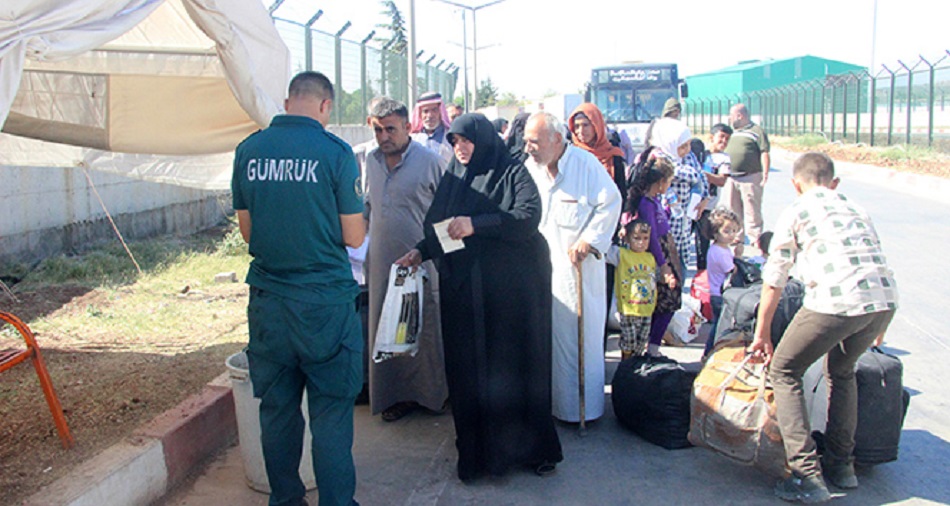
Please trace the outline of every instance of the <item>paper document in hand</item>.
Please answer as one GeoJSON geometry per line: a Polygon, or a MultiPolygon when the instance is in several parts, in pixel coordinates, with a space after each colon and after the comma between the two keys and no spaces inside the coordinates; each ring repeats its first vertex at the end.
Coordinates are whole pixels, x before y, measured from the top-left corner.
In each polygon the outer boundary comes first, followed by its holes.
{"type": "Polygon", "coordinates": [[[448,227],[451,222],[454,218],[450,218],[434,224],[433,225],[434,229],[438,238],[443,251],[447,254],[459,250],[464,249],[464,241],[460,239],[453,239],[449,236],[448,227]]]}

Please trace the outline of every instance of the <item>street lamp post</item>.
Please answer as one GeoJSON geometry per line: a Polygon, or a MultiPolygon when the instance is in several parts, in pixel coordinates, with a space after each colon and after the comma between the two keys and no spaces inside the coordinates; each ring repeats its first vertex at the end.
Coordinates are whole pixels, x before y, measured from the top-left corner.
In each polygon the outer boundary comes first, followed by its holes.
{"type": "Polygon", "coordinates": [[[464,107],[467,114],[471,109],[468,73],[468,58],[467,35],[466,10],[462,10],[463,30],[463,68],[464,90],[464,107]]]}
{"type": "Polygon", "coordinates": [[[471,100],[469,95],[467,53],[468,53],[467,38],[467,27],[465,17],[465,12],[469,10],[472,14],[473,36],[473,78],[476,98],[479,84],[477,80],[477,53],[478,49],[477,42],[477,32],[476,15],[477,11],[503,2],[506,0],[495,0],[479,5],[467,5],[448,0],[434,0],[462,9],[463,19],[463,54],[464,65],[463,69],[465,84],[465,108],[467,113],[470,110],[471,102],[475,102],[474,106],[477,107],[477,100],[471,100]]]}
{"type": "Polygon", "coordinates": [[[418,95],[417,84],[417,66],[416,61],[417,57],[416,41],[415,0],[409,0],[409,44],[407,53],[408,67],[408,104],[414,106],[418,95]]]}

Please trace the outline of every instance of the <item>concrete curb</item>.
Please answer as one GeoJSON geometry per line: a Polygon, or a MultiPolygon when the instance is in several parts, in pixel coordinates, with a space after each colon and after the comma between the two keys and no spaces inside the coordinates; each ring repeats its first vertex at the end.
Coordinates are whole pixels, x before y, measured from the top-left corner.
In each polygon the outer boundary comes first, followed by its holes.
{"type": "Polygon", "coordinates": [[[109,448],[92,459],[81,464],[67,475],[39,491],[23,503],[29,506],[67,505],[76,506],[115,504],[134,506],[146,506],[163,497],[185,478],[197,465],[234,441],[237,436],[237,424],[232,392],[225,373],[204,387],[201,391],[142,426],[125,440],[109,448]]]}

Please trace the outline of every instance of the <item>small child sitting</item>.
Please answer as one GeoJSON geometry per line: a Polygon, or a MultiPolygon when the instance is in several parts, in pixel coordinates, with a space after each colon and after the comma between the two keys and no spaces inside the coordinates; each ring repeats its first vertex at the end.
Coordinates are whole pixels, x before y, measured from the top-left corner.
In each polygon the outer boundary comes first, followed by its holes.
{"type": "Polygon", "coordinates": [[[712,238],[714,242],[710,246],[707,256],[707,271],[712,312],[712,318],[710,332],[705,345],[704,356],[708,355],[713,348],[719,317],[723,306],[722,287],[728,273],[734,269],[733,254],[731,248],[740,238],[741,229],[738,216],[730,210],[723,208],[717,208],[710,214],[709,221],[712,238]]]}
{"type": "Polygon", "coordinates": [[[651,317],[656,305],[657,295],[657,274],[656,261],[652,253],[648,251],[651,227],[645,220],[636,219],[624,225],[624,241],[627,247],[619,249],[619,257],[615,277],[615,291],[620,319],[621,334],[620,345],[622,359],[642,355],[646,350],[650,335],[651,317]]]}

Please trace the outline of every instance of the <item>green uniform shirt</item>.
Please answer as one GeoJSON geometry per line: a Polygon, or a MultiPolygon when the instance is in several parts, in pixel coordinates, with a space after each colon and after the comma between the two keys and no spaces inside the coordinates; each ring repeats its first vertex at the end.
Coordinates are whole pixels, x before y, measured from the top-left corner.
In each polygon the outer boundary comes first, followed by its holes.
{"type": "Polygon", "coordinates": [[[234,210],[248,210],[252,223],[249,250],[253,257],[246,281],[250,285],[293,299],[318,304],[352,303],[358,292],[358,286],[353,278],[343,239],[339,215],[360,214],[363,210],[359,171],[351,148],[347,143],[325,130],[319,122],[304,116],[282,115],[274,117],[269,128],[248,136],[236,149],[232,185],[234,210]]]}
{"type": "Polygon", "coordinates": [[[745,127],[736,129],[729,140],[725,153],[729,155],[731,163],[730,173],[734,176],[739,176],[764,172],[761,162],[761,154],[771,151],[767,135],[759,125],[751,123],[745,127]]]}

